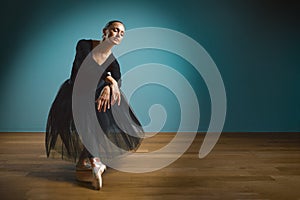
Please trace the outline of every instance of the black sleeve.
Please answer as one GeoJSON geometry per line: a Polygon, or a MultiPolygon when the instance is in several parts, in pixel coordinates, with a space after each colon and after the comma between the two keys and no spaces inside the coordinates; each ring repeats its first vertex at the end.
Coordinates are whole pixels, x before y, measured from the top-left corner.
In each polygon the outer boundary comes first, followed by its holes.
{"type": "Polygon", "coordinates": [[[71,74],[71,78],[70,78],[72,83],[74,83],[76,76],[80,66],[81,65],[83,61],[91,50],[91,41],[87,40],[79,40],[76,46],[76,53],[75,58],[73,62],[72,70],[71,74]]]}

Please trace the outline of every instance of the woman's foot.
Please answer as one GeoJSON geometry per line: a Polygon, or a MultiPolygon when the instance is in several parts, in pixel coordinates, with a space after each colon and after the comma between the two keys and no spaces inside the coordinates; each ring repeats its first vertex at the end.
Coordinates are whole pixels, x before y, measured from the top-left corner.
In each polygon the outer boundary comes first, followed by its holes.
{"type": "Polygon", "coordinates": [[[96,190],[100,190],[101,187],[102,189],[102,175],[106,168],[106,166],[101,162],[99,158],[95,157],[93,158],[91,158],[90,161],[92,169],[93,178],[92,185],[96,190]]]}
{"type": "Polygon", "coordinates": [[[79,160],[77,164],[76,165],[76,180],[83,182],[92,182],[93,180],[92,169],[91,164],[89,158],[85,158],[87,159],[83,159],[79,160]]]}

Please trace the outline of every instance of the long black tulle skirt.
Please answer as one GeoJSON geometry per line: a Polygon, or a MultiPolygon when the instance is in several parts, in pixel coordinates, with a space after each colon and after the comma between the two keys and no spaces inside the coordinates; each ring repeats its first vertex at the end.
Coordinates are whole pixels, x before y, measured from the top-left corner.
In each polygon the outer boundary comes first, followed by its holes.
{"type": "MultiPolygon", "coordinates": [[[[72,113],[72,95],[73,85],[69,79],[62,84],[52,105],[49,112],[46,129],[46,134],[45,141],[47,156],[57,158],[57,157],[74,162],[78,161],[80,154],[85,147],[76,129],[72,113]]],[[[99,124],[107,138],[115,145],[126,152],[127,151],[135,151],[139,146],[144,135],[144,132],[140,123],[128,103],[124,95],[121,92],[121,106],[114,105],[114,114],[111,108],[105,112],[100,112],[96,111],[96,104],[95,109],[99,124]],[[116,123],[116,117],[122,119],[116,123]]],[[[110,144],[104,146],[104,150],[107,154],[112,155],[110,152],[110,144]]],[[[95,96],[98,96],[103,87],[99,86],[97,90],[95,96]]],[[[98,133],[95,133],[96,139],[98,133]]],[[[103,148],[101,153],[103,155],[103,148]]]]}

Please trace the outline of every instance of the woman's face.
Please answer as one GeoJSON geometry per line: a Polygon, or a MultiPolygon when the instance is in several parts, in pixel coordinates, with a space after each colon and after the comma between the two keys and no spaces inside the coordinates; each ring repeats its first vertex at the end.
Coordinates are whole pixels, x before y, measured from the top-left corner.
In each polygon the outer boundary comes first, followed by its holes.
{"type": "Polygon", "coordinates": [[[125,33],[125,28],[123,24],[118,22],[114,22],[114,23],[107,28],[108,29],[103,30],[104,38],[109,41],[115,45],[116,45],[120,44],[122,40],[125,33]]]}

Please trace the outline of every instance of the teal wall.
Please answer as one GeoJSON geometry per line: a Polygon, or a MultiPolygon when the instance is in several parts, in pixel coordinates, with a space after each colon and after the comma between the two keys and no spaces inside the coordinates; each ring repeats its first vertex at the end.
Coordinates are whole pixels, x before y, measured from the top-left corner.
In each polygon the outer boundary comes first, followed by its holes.
{"type": "MultiPolygon", "coordinates": [[[[74,56],[76,42],[82,38],[100,38],[103,25],[111,19],[119,19],[125,23],[127,29],[152,26],[169,28],[183,33],[191,37],[204,47],[216,63],[224,81],[227,98],[227,115],[223,131],[300,131],[300,108],[299,79],[300,75],[299,48],[299,4],[294,1],[175,1],[154,0],[150,1],[127,1],[123,0],[105,1],[22,1],[12,0],[2,5],[1,18],[1,83],[0,87],[1,95],[1,101],[0,131],[44,131],[48,112],[54,98],[61,83],[69,77],[74,56]]],[[[206,86],[201,77],[186,61],[170,53],[156,50],[146,50],[131,53],[119,59],[123,74],[134,66],[145,63],[156,62],[171,66],[185,76],[191,83],[197,95],[201,112],[200,131],[206,131],[210,118],[210,100],[206,86]]],[[[169,116],[162,131],[176,131],[180,120],[180,108],[175,96],[167,88],[156,85],[147,85],[137,90],[133,97],[131,103],[143,125],[149,123],[148,109],[153,104],[160,103],[164,106],[169,116]]]]}

